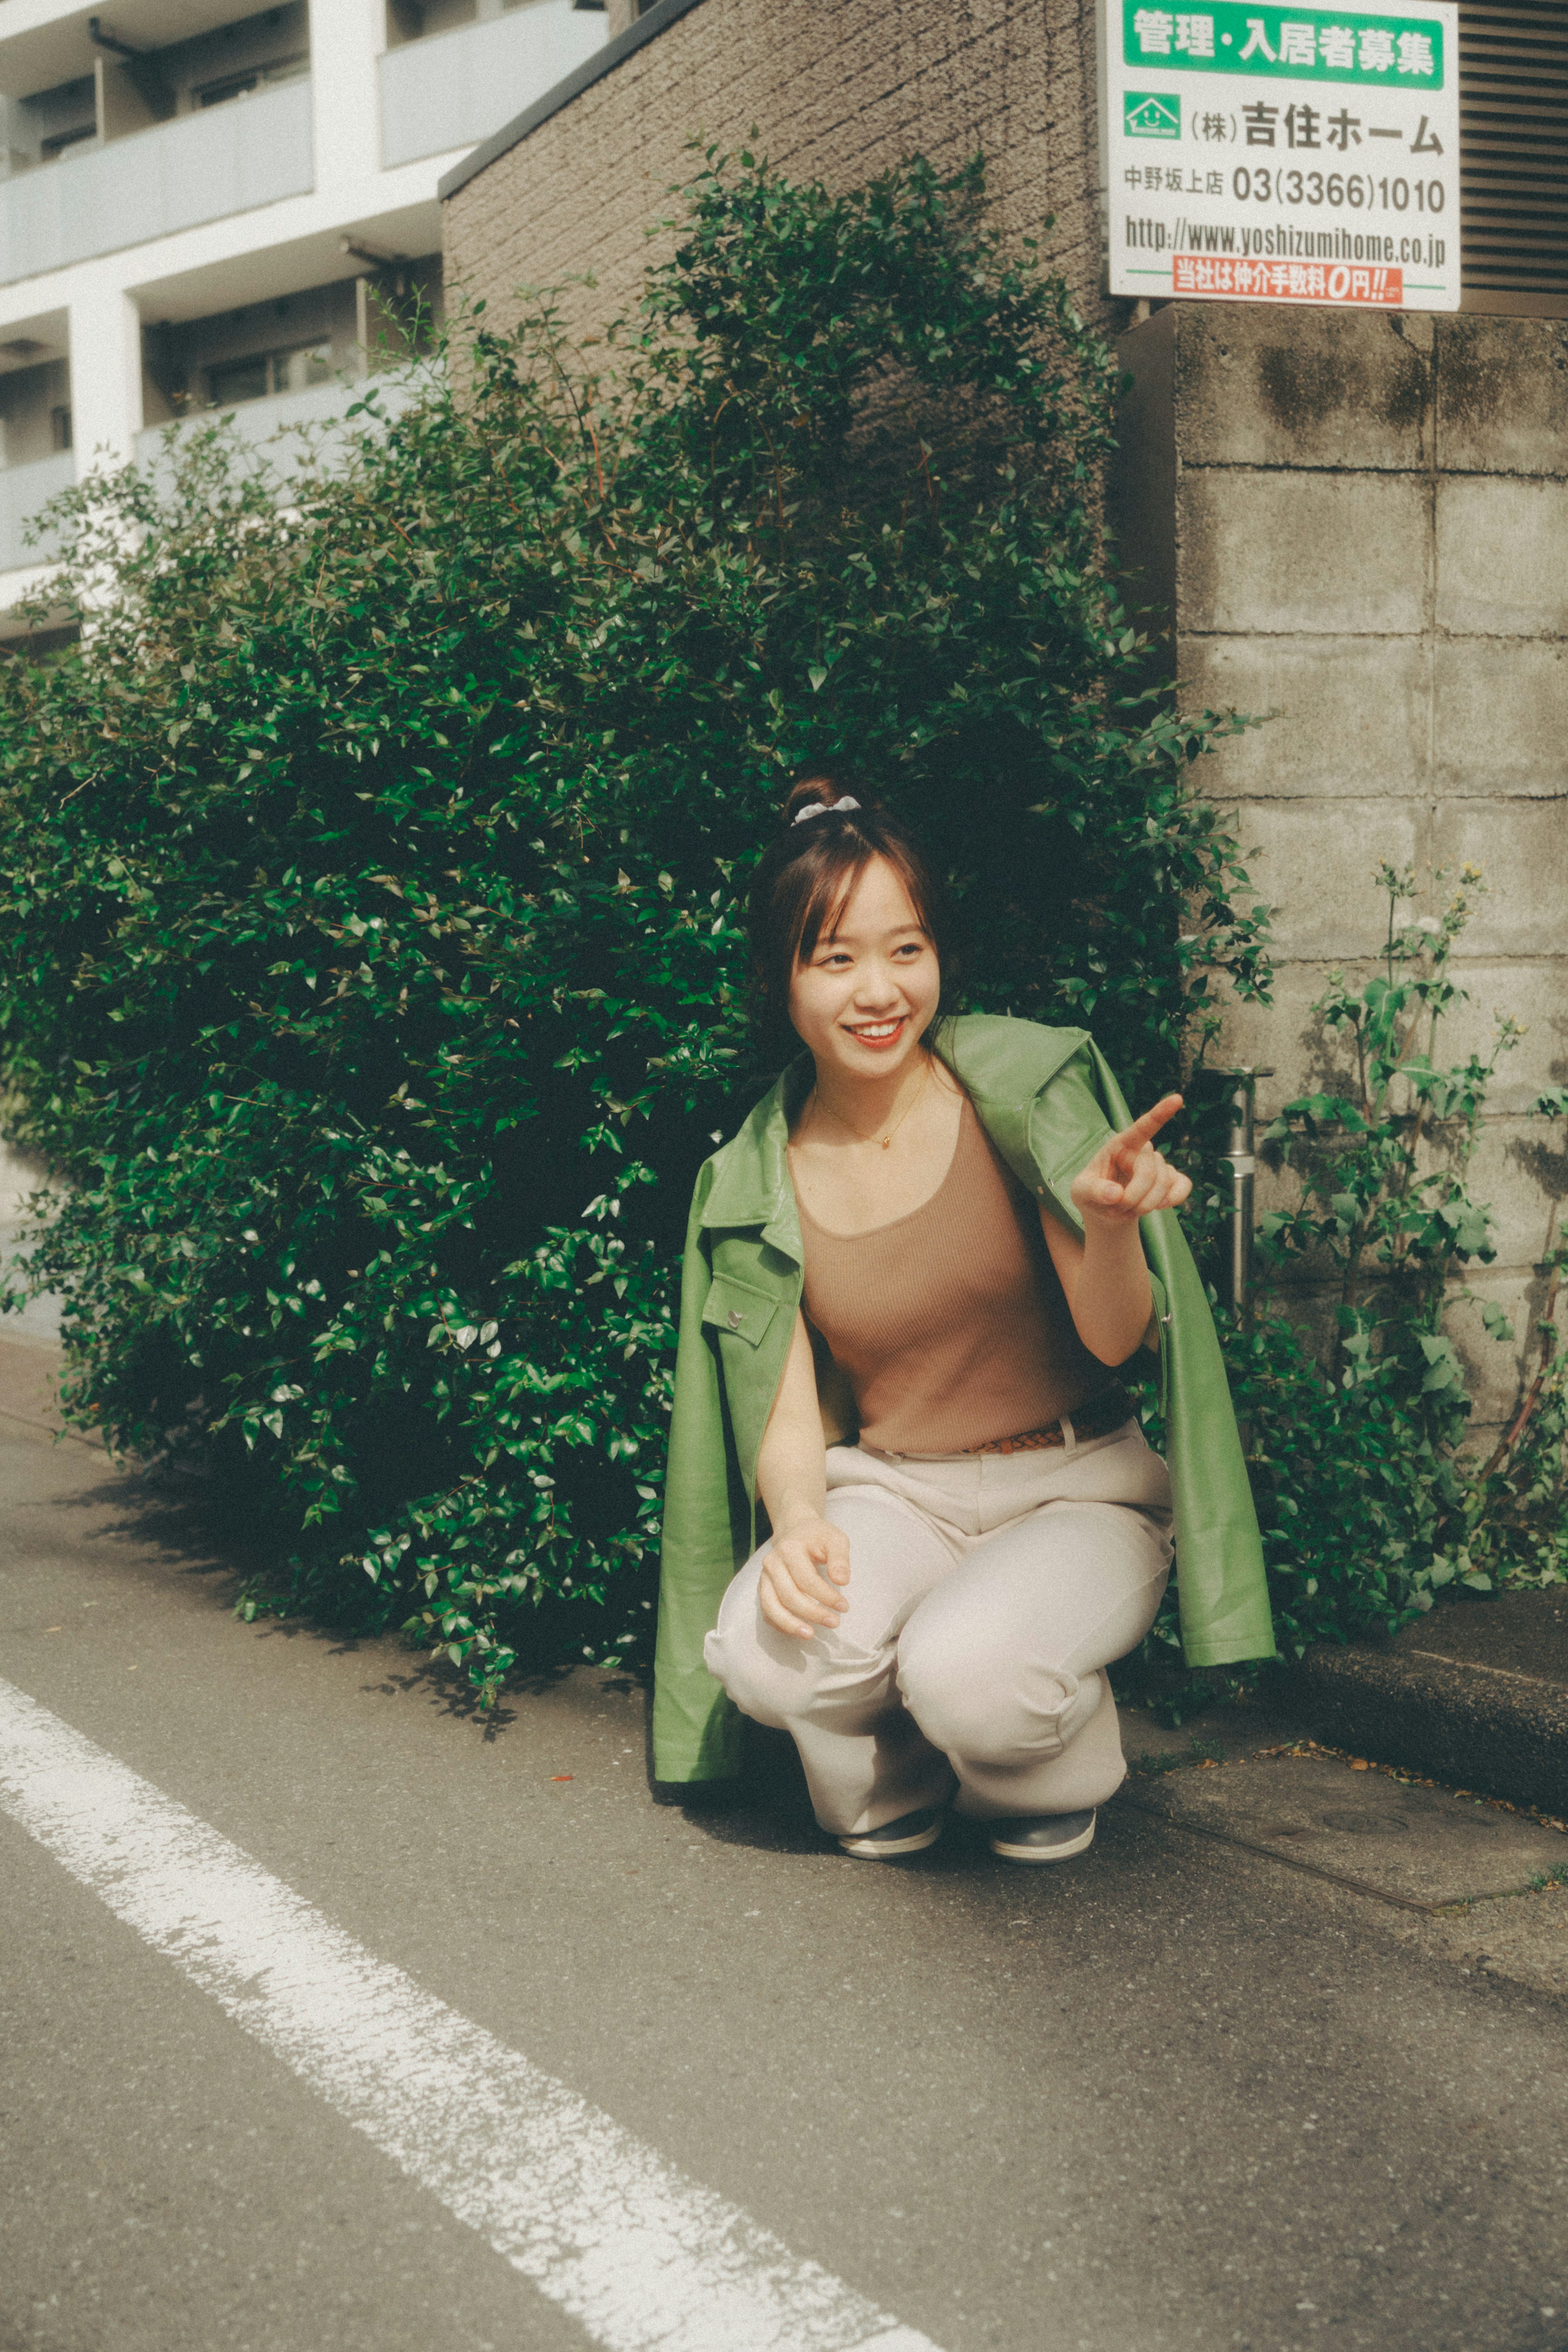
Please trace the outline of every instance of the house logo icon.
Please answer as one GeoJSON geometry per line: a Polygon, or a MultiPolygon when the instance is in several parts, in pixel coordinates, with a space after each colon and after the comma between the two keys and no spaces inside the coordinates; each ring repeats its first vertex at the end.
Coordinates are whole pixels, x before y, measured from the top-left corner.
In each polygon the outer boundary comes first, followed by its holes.
{"type": "Polygon", "coordinates": [[[1125,135],[1139,138],[1180,139],[1181,131],[1179,97],[1128,91],[1124,95],[1124,127],[1125,135]]]}

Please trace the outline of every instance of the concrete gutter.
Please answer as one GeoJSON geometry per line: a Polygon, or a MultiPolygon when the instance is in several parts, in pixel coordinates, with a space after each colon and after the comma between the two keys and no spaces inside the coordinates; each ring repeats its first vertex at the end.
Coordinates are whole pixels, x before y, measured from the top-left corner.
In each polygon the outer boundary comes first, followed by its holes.
{"type": "Polygon", "coordinates": [[[1451,1785],[1535,1807],[1559,1817],[1568,1814],[1568,1684],[1418,1649],[1385,1652],[1363,1647],[1320,1644],[1311,1649],[1292,1675],[1317,1738],[1327,1744],[1437,1778],[1451,1785]]]}

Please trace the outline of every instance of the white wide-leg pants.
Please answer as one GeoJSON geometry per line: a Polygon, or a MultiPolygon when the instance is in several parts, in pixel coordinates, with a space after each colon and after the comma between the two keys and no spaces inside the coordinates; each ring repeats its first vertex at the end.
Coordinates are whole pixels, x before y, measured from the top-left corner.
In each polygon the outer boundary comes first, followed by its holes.
{"type": "Polygon", "coordinates": [[[956,1810],[982,1820],[1066,1812],[1102,1803],[1125,1776],[1116,1712],[1103,1667],[1134,1646],[1154,1622],[1171,1559],[1169,1477],[1132,1421],[1101,1439],[1064,1446],[1004,1455],[894,1456],[846,1446],[829,1450],[826,1516],[850,1537],[849,1605],[838,1625],[804,1642],[768,1626],[758,1605],[761,1550],[734,1578],[705,1649],[708,1666],[745,1715],[791,1733],[800,1750],[819,1824],[832,1834],[859,1833],[947,1798],[956,1775],[956,1810]]]}

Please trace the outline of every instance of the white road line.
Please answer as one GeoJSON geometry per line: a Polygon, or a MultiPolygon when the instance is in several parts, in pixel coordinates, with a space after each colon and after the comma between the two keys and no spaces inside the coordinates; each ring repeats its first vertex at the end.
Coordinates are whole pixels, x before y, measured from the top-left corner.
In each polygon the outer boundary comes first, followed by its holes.
{"type": "Polygon", "coordinates": [[[13,1686],[0,1680],[0,1805],[103,1902],[375,2144],[612,2352],[938,2352],[929,2338],[894,2320],[713,2192],[685,2179],[608,2116],[357,1943],[220,1834],[13,1686]]]}

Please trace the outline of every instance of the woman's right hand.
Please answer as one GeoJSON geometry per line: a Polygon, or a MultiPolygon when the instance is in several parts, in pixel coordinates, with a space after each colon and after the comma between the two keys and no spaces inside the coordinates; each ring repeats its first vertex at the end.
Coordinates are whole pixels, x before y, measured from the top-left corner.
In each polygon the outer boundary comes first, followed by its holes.
{"type": "Polygon", "coordinates": [[[817,1626],[834,1628],[848,1603],[841,1588],[850,1580],[850,1549],[848,1536],[821,1517],[805,1518],[772,1542],[761,1564],[758,1597],[763,1618],[775,1630],[808,1641],[817,1626]]]}

